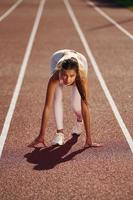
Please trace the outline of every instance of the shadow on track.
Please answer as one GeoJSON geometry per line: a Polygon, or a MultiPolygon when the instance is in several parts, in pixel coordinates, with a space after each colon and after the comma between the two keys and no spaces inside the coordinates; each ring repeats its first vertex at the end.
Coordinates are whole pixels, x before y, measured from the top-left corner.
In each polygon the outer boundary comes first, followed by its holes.
{"type": "Polygon", "coordinates": [[[23,156],[28,159],[27,160],[27,161],[34,164],[38,164],[32,169],[37,170],[48,170],[54,168],[57,164],[71,160],[74,156],[84,151],[87,148],[83,148],[74,152],[70,153],[69,155],[65,156],[69,151],[74,144],[78,141],[78,137],[77,135],[73,135],[71,139],[67,141],[64,145],[60,146],[55,145],[53,146],[48,147],[44,149],[36,149],[30,153],[29,153],[23,156]]]}

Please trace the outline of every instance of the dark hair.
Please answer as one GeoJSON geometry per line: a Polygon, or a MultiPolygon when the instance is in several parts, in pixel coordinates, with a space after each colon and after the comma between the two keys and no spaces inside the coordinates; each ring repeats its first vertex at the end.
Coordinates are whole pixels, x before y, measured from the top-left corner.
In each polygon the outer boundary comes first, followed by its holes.
{"type": "Polygon", "coordinates": [[[69,58],[71,59],[65,59],[62,63],[62,69],[69,70],[70,69],[74,69],[77,73],[78,71],[78,67],[79,69],[78,64],[77,58],[76,60],[74,57],[73,57],[69,58]]]}
{"type": "Polygon", "coordinates": [[[80,72],[79,69],[79,65],[77,59],[73,57],[69,58],[71,59],[67,59],[63,60],[62,64],[61,65],[61,69],[64,70],[62,69],[66,70],[73,69],[75,70],[77,75],[76,74],[76,78],[75,82],[80,95],[82,100],[86,103],[84,104],[88,104],[87,99],[87,95],[85,90],[85,86],[84,85],[83,80],[81,80],[80,72]]]}

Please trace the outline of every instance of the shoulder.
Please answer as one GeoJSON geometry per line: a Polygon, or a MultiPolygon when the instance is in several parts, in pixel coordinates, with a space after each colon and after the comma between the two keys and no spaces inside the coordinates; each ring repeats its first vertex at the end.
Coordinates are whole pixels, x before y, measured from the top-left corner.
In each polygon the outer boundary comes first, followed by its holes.
{"type": "Polygon", "coordinates": [[[58,70],[53,73],[55,74],[51,74],[53,75],[49,78],[48,82],[47,89],[49,88],[53,88],[57,86],[59,83],[59,71],[58,70]]]}
{"type": "Polygon", "coordinates": [[[86,81],[84,80],[88,80],[88,71],[83,68],[84,67],[79,66],[79,71],[80,79],[86,81]]]}
{"type": "Polygon", "coordinates": [[[59,81],[59,70],[56,70],[52,75],[49,80],[54,82],[59,81]]]}

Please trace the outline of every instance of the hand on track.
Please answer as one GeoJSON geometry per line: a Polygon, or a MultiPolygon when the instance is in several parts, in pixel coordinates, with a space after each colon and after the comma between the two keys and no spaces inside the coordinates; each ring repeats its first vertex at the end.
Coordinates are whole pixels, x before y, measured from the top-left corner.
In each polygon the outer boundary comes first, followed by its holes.
{"type": "Polygon", "coordinates": [[[37,137],[33,142],[28,145],[28,147],[35,148],[43,148],[47,147],[44,141],[45,140],[37,137]]]}
{"type": "Polygon", "coordinates": [[[90,144],[86,142],[84,146],[84,148],[87,148],[96,147],[94,148],[98,147],[102,147],[103,145],[104,144],[94,143],[90,144]]]}

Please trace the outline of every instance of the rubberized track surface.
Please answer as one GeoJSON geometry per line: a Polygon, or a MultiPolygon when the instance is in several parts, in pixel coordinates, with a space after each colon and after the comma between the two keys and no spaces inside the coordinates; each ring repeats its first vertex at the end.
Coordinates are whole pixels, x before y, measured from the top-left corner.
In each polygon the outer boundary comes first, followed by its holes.
{"type": "MultiPolygon", "coordinates": [[[[69,15],[63,0],[46,0],[40,22],[26,70],[22,86],[12,119],[2,154],[0,165],[0,199],[5,200],[15,200],[46,199],[67,200],[71,199],[78,200],[82,199],[111,200],[129,200],[133,199],[133,162],[131,150],[115,117],[99,83],[89,58],[69,15]],[[49,76],[49,63],[52,53],[57,50],[65,48],[74,49],[82,53],[87,57],[89,65],[90,100],[92,120],[91,128],[91,132],[93,140],[105,144],[102,148],[83,149],[85,138],[85,132],[78,138],[71,138],[71,131],[75,118],[70,106],[70,102],[71,88],[64,88],[64,122],[66,143],[62,146],[55,149],[51,147],[51,141],[54,136],[56,129],[52,112],[48,128],[46,134],[46,140],[49,148],[39,151],[27,148],[27,144],[33,140],[37,135],[39,131],[47,84],[49,76]]],[[[133,45],[132,40],[103,17],[99,15],[93,7],[89,5],[86,0],[71,0],[70,4],[74,12],[99,67],[103,77],[132,138],[133,136],[133,62],[133,45]]],[[[14,90],[32,29],[39,5],[41,1],[37,0],[24,0],[11,14],[0,23],[0,112],[0,129],[2,130],[5,119],[13,94],[14,90]]],[[[131,34],[133,34],[133,14],[129,10],[117,7],[106,1],[96,1],[97,5],[131,34]]],[[[1,15],[15,3],[15,1],[5,0],[0,1],[0,11],[1,15]]]]}

